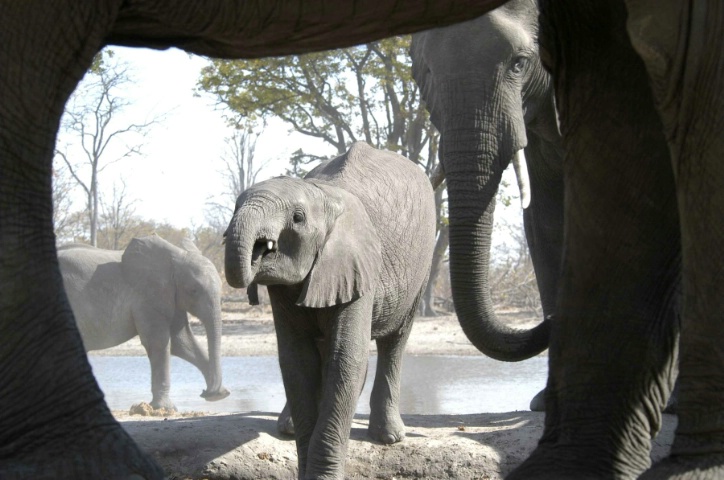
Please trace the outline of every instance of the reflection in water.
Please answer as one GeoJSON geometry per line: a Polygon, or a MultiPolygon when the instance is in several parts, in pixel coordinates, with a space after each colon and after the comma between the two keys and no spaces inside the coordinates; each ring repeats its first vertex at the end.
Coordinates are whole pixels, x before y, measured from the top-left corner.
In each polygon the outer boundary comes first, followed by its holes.
{"type": "MultiPolygon", "coordinates": [[[[522,362],[512,363],[496,361],[483,356],[413,356],[407,355],[403,365],[401,392],[401,413],[406,414],[466,414],[486,412],[504,412],[527,409],[531,398],[545,385],[547,370],[547,357],[538,357],[522,362]]],[[[219,402],[207,402],[198,396],[206,386],[203,377],[199,371],[188,363],[175,357],[171,357],[171,399],[180,411],[192,410],[221,413],[253,411],[279,412],[286,403],[277,357],[222,357],[223,383],[233,394],[219,402]]],[[[90,356],[90,363],[111,409],[124,410],[141,401],[150,401],[150,369],[147,357],[90,356]]],[[[369,400],[376,363],[376,356],[370,358],[366,385],[357,407],[357,413],[369,413],[369,400]]]]}

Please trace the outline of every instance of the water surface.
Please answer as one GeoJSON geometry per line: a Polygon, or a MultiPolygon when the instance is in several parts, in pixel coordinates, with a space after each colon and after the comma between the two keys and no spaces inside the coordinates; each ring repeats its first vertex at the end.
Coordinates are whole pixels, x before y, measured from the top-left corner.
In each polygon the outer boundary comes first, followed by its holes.
{"type": "MultiPolygon", "coordinates": [[[[528,409],[531,398],[545,385],[547,370],[547,357],[537,357],[518,363],[499,362],[483,356],[417,356],[407,355],[404,360],[401,390],[401,414],[468,414],[486,412],[504,412],[528,409]]],[[[222,362],[224,384],[231,392],[230,396],[218,402],[207,402],[198,396],[206,386],[203,377],[195,367],[176,357],[171,357],[171,399],[180,411],[190,410],[223,413],[254,411],[279,412],[286,401],[276,355],[257,357],[223,357],[222,362]]],[[[149,361],[146,357],[89,356],[90,363],[111,409],[125,410],[135,403],[151,400],[149,361]]],[[[376,355],[370,358],[367,382],[357,407],[357,413],[369,414],[369,400],[376,363],[376,355]]]]}

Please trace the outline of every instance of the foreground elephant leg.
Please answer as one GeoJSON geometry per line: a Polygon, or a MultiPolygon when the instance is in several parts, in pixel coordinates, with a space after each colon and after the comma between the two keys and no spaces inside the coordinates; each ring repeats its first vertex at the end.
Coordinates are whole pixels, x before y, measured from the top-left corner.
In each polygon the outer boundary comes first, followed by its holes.
{"type": "Polygon", "coordinates": [[[541,3],[541,37],[544,56],[553,73],[567,155],[564,169],[566,237],[558,316],[552,326],[549,379],[547,387],[545,432],[536,451],[509,477],[516,479],[547,478],[634,478],[649,467],[650,440],[661,426],[661,412],[674,382],[678,326],[675,306],[680,266],[679,224],[670,156],[643,65],[631,47],[625,32],[626,9],[607,0],[588,2],[556,0],[541,3]]]}
{"type": "Polygon", "coordinates": [[[721,251],[724,240],[724,108],[724,73],[721,53],[724,49],[724,9],[720,1],[672,1],[661,2],[629,2],[629,30],[632,40],[648,69],[671,150],[681,218],[683,273],[683,305],[678,405],[679,422],[669,458],[656,465],[643,478],[709,479],[724,478],[724,326],[724,295],[721,288],[724,275],[724,256],[721,251]]]}
{"type": "Polygon", "coordinates": [[[0,339],[0,478],[163,478],[163,472],[135,444],[111,415],[93,376],[63,288],[56,255],[52,218],[52,161],[55,138],[64,103],[102,45],[105,29],[112,24],[112,14],[96,3],[59,2],[43,6],[42,15],[34,2],[3,2],[3,16],[13,20],[4,22],[0,34],[0,147],[0,339]]]}
{"type": "Polygon", "coordinates": [[[374,439],[386,444],[390,444],[402,441],[405,436],[404,424],[401,418],[399,410],[401,371],[404,349],[413,325],[412,318],[405,320],[403,327],[389,336],[377,339],[378,360],[370,402],[369,436],[374,439]]]}

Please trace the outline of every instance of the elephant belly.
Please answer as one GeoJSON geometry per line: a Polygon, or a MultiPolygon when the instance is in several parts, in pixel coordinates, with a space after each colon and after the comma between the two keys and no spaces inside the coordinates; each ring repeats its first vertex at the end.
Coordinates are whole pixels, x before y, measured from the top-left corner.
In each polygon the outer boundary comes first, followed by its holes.
{"type": "Polygon", "coordinates": [[[130,302],[120,298],[96,297],[95,301],[85,298],[78,298],[74,299],[69,295],[77,326],[81,334],[86,351],[107,349],[124,343],[137,335],[130,312],[130,302]]]}

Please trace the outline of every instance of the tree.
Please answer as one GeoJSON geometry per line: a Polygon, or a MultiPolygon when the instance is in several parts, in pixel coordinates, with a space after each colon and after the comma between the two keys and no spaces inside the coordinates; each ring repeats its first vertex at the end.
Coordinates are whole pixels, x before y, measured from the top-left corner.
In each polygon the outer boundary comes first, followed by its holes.
{"type": "Polygon", "coordinates": [[[224,190],[216,196],[209,199],[206,204],[206,217],[212,227],[223,232],[228,224],[234,211],[236,200],[241,193],[255,183],[260,172],[269,162],[257,163],[255,155],[256,143],[260,134],[254,132],[248,128],[240,128],[234,130],[233,134],[226,139],[227,150],[222,159],[224,165],[219,174],[225,186],[224,190]]]}
{"type": "Polygon", "coordinates": [[[125,181],[121,179],[120,184],[114,183],[110,201],[103,197],[100,202],[101,212],[98,223],[98,237],[100,237],[97,245],[106,248],[116,250],[122,249],[130,240],[133,236],[128,234],[133,232],[134,227],[139,223],[135,215],[135,210],[133,205],[137,202],[128,199],[125,181]]]}
{"type": "Polygon", "coordinates": [[[139,122],[125,123],[121,114],[130,102],[119,96],[119,91],[131,81],[126,64],[113,61],[113,50],[105,50],[97,54],[88,73],[69,100],[61,124],[63,143],[56,148],[56,154],[64,163],[72,177],[85,193],[89,230],[90,244],[97,246],[98,221],[100,210],[99,176],[109,165],[141,153],[142,140],[151,125],[160,121],[159,117],[139,122]]]}
{"type": "MultiPolygon", "coordinates": [[[[429,177],[433,176],[437,162],[437,146],[438,134],[430,122],[418,88],[411,75],[411,61],[409,55],[410,36],[396,37],[349,48],[290,57],[247,60],[213,60],[202,70],[197,90],[212,94],[229,113],[228,121],[233,124],[242,118],[258,121],[274,116],[286,122],[297,132],[322,140],[334,149],[334,153],[312,153],[296,150],[290,161],[292,168],[287,170],[287,175],[302,176],[307,172],[305,166],[315,161],[344,153],[352,142],[363,140],[376,147],[398,152],[423,168],[429,177]]],[[[447,247],[443,209],[443,194],[436,195],[439,231],[433,270],[433,276],[438,272],[447,247]]],[[[424,310],[428,314],[432,314],[431,289],[424,310]]]]}

